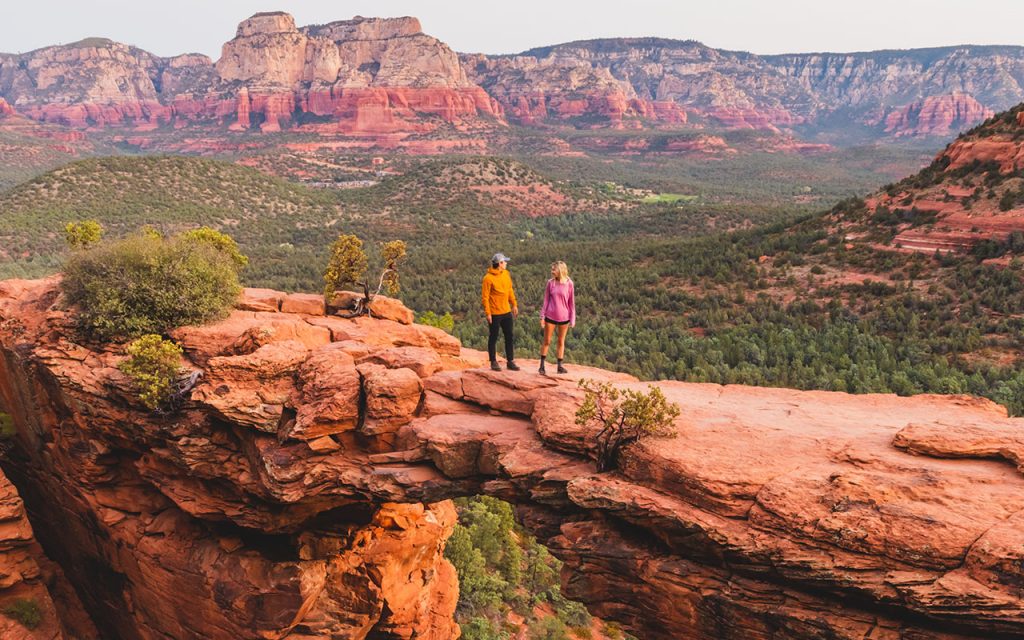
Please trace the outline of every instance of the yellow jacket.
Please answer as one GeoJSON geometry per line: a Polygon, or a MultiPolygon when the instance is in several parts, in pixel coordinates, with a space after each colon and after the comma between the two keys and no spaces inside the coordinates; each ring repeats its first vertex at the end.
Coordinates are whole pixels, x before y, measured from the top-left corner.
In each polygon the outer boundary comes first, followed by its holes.
{"type": "Polygon", "coordinates": [[[508,271],[495,268],[489,268],[482,282],[482,302],[485,314],[490,316],[508,313],[517,305],[511,277],[508,271]]]}

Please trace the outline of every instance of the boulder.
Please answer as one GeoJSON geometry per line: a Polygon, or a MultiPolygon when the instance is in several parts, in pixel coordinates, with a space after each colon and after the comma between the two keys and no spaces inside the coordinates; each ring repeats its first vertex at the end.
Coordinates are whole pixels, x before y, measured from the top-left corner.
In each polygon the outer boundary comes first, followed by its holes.
{"type": "Polygon", "coordinates": [[[324,315],[325,311],[325,304],[323,296],[314,294],[296,293],[285,295],[280,310],[284,313],[302,314],[318,316],[324,315]]]}
{"type": "Polygon", "coordinates": [[[442,369],[441,359],[437,352],[431,349],[421,347],[403,346],[372,351],[360,358],[358,362],[369,362],[379,364],[391,369],[406,368],[413,370],[420,378],[427,378],[442,369]]]}
{"type": "Polygon", "coordinates": [[[280,292],[271,289],[251,288],[244,288],[235,308],[246,311],[273,312],[281,310],[281,305],[284,295],[280,292]]]}
{"type": "Polygon", "coordinates": [[[295,392],[295,376],[308,354],[308,349],[303,343],[294,340],[265,344],[251,353],[237,356],[218,356],[207,361],[205,378],[192,392],[192,400],[214,412],[223,419],[237,425],[276,434],[286,402],[295,392]]]}
{"type": "Polygon", "coordinates": [[[361,388],[361,379],[352,356],[344,350],[342,343],[333,343],[313,351],[298,371],[299,387],[291,403],[296,407],[295,423],[287,433],[288,437],[310,440],[356,428],[359,422],[359,399],[361,388]]]}
{"type": "Polygon", "coordinates": [[[413,370],[406,368],[390,369],[378,364],[366,363],[357,366],[362,381],[366,406],[365,421],[360,431],[368,435],[376,435],[395,432],[400,426],[411,421],[418,410],[421,402],[423,387],[421,379],[413,370]]]}
{"type": "Polygon", "coordinates": [[[380,295],[373,298],[369,305],[370,315],[373,317],[387,320],[391,320],[407,325],[411,325],[415,318],[413,311],[409,309],[399,300],[380,295]]]}

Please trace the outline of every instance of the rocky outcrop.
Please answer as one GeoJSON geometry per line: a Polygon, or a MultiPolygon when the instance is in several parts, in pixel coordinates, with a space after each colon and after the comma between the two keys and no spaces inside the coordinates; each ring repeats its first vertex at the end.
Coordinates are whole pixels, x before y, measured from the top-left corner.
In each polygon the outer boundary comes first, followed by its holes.
{"type": "Polygon", "coordinates": [[[986,108],[969,94],[955,93],[944,96],[929,96],[924,99],[894,110],[884,118],[885,132],[898,137],[905,136],[947,136],[969,128],[993,116],[995,111],[986,108]]]}
{"type": "Polygon", "coordinates": [[[51,47],[0,61],[0,94],[13,101],[23,113],[34,119],[77,127],[131,126],[143,131],[167,124],[181,126],[191,123],[226,125],[239,131],[255,125],[268,132],[311,122],[316,130],[372,134],[421,131],[482,116],[501,118],[500,107],[481,89],[466,78],[456,54],[435,38],[423,34],[415,18],[349,20],[298,29],[290,15],[278,12],[256,15],[240,24],[235,38],[224,45],[222,55],[215,65],[207,57],[192,54],[162,59],[135,48],[99,38],[64,46],[51,47]]]}
{"type": "Polygon", "coordinates": [[[896,230],[891,246],[898,251],[926,253],[932,255],[936,252],[968,253],[981,242],[1005,243],[1012,234],[1024,233],[1024,208],[1018,195],[1021,185],[1019,172],[1024,166],[1024,109],[1019,106],[1006,112],[988,117],[984,123],[959,137],[938,154],[932,164],[919,174],[866,198],[866,211],[873,216],[880,215],[896,230]]]}
{"type": "Polygon", "coordinates": [[[456,54],[446,44],[424,33],[417,18],[361,18],[299,28],[286,12],[259,13],[242,22],[216,62],[195,53],[165,59],[129,46],[98,38],[17,55],[0,55],[0,96],[31,118],[80,128],[118,126],[145,132],[165,126],[273,132],[291,128],[368,140],[365,146],[402,146],[418,153],[484,147],[480,133],[495,133],[507,120],[526,126],[566,125],[578,128],[675,128],[685,125],[795,132],[807,136],[943,136],[1024,100],[1024,48],[971,46],[845,54],[801,54],[765,56],[714,49],[698,42],[650,38],[603,39],[562,44],[509,55],[456,54]],[[453,140],[439,140],[438,130],[453,140]]]}
{"type": "Polygon", "coordinates": [[[2,98],[0,98],[0,117],[12,115],[15,113],[13,107],[2,98]]]}
{"type": "Polygon", "coordinates": [[[522,522],[566,562],[563,590],[602,617],[621,621],[640,637],[720,640],[762,638],[983,638],[1024,636],[1024,601],[1020,598],[1024,478],[1018,469],[1021,422],[988,401],[961,396],[908,398],[663,382],[657,386],[682,409],[675,439],[656,439],[626,449],[617,472],[597,473],[591,460],[594,431],[575,425],[576,377],[607,380],[626,388],[645,388],[629,376],[580,367],[564,378],[477,368],[484,360],[437,329],[380,319],[283,312],[283,294],[249,290],[229,318],[212,326],[179,328],[174,334],[185,350],[184,367],[204,373],[182,410],[160,416],[142,410],[117,368],[122,348],[77,345],[52,280],[0,283],[0,403],[15,416],[17,452],[8,469],[25,492],[43,546],[62,564],[106,633],[121,638],[335,637],[454,638],[455,579],[440,550],[455,518],[447,498],[484,492],[516,503],[522,522]]]}
{"type": "Polygon", "coordinates": [[[482,55],[466,55],[462,60],[472,78],[497,99],[510,119],[522,125],[568,122],[582,128],[610,127],[621,128],[632,120],[635,127],[650,124],[684,124],[687,120],[686,111],[676,103],[639,98],[632,86],[613,77],[608,70],[571,58],[539,58],[527,55],[500,57],[490,57],[482,55]]]}
{"type": "Polygon", "coordinates": [[[53,640],[63,638],[76,638],[80,640],[98,640],[99,636],[60,569],[45,556],[35,537],[16,487],[0,472],[0,613],[0,636],[7,640],[53,640]]]}

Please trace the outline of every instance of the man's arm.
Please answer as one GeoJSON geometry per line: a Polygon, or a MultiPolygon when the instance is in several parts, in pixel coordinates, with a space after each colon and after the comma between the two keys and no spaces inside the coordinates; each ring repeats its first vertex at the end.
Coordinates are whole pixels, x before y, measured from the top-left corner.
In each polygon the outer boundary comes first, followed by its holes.
{"type": "Polygon", "coordinates": [[[490,324],[492,317],[489,300],[490,299],[491,283],[489,278],[485,276],[482,282],[482,303],[487,321],[490,324]]]}
{"type": "Polygon", "coordinates": [[[516,297],[514,292],[514,288],[512,285],[511,275],[509,275],[510,286],[509,291],[509,298],[513,315],[514,317],[518,317],[518,309],[516,297]]]}

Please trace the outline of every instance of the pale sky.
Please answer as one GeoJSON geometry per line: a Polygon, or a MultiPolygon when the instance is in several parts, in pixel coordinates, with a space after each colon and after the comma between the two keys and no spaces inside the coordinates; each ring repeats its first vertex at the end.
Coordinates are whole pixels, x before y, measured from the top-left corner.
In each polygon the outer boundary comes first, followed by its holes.
{"type": "Polygon", "coordinates": [[[650,36],[698,40],[712,47],[764,54],[817,51],[857,51],[970,44],[1024,44],[1024,0],[987,0],[981,3],[962,0],[522,0],[507,2],[455,0],[179,0],[155,2],[151,0],[21,0],[4,3],[0,28],[0,52],[16,53],[93,36],[106,37],[140,47],[163,57],[197,51],[218,59],[221,45],[233,37],[238,22],[256,12],[282,10],[294,15],[299,26],[360,16],[417,16],[426,31],[461,52],[512,53],[540,46],[588,38],[650,36]]]}

